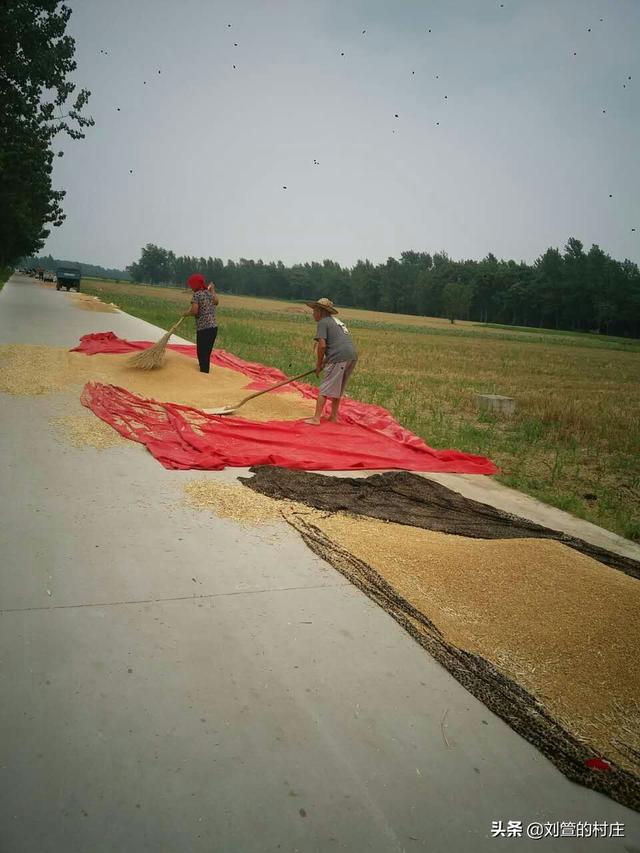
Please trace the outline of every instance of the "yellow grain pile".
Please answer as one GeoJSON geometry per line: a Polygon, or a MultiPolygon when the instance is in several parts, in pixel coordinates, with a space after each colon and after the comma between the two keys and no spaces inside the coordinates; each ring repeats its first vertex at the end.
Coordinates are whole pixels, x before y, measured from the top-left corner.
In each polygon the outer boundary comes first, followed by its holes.
{"type": "Polygon", "coordinates": [[[108,313],[118,313],[117,308],[111,304],[104,303],[96,297],[81,293],[75,293],[71,295],[71,297],[74,307],[84,310],[95,312],[108,313]]]}
{"type": "MultiPolygon", "coordinates": [[[[235,404],[250,392],[245,389],[249,379],[236,371],[212,366],[210,374],[201,374],[195,359],[168,350],[164,367],[155,371],[139,371],[127,365],[129,354],[101,354],[90,356],[80,353],[70,353],[64,348],[24,345],[0,346],[0,392],[29,395],[50,393],[81,385],[92,380],[125,388],[143,397],[163,402],[172,402],[199,408],[212,408],[235,404]]],[[[313,413],[313,403],[295,392],[264,395],[247,403],[238,414],[250,420],[295,419],[306,417],[313,413]]]]}
{"type": "Polygon", "coordinates": [[[64,349],[30,345],[2,345],[0,349],[0,391],[11,394],[32,396],[62,391],[74,385],[80,385],[87,381],[86,376],[81,369],[64,349]]]}
{"type": "Polygon", "coordinates": [[[307,507],[292,501],[280,501],[258,493],[239,484],[231,484],[208,480],[195,480],[184,485],[186,503],[194,508],[211,510],[217,516],[230,519],[246,526],[265,524],[283,520],[282,511],[292,510],[309,511],[307,507]]]}
{"type": "Polygon", "coordinates": [[[115,446],[134,445],[123,437],[111,426],[89,412],[85,415],[76,415],[54,418],[50,421],[67,441],[75,447],[82,448],[106,449],[115,446]]]}
{"type": "Polygon", "coordinates": [[[554,541],[536,539],[518,540],[476,540],[336,513],[313,521],[329,538],[371,566],[405,598],[433,622],[451,644],[487,659],[537,697],[560,722],[580,739],[630,769],[639,770],[617,746],[640,748],[640,584],[634,579],[554,541]]]}

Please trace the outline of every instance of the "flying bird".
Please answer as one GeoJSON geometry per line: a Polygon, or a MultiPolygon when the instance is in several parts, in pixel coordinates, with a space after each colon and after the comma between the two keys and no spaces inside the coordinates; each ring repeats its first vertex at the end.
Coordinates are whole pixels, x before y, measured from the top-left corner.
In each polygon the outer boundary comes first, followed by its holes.
{"type": "Polygon", "coordinates": [[[133,170],[131,168],[129,171],[130,174],[133,174],[133,170]]]}
{"type": "Polygon", "coordinates": [[[116,111],[120,111],[120,108],[119,107],[115,108],[118,110],[116,111]]]}
{"type": "Polygon", "coordinates": [[[362,34],[365,34],[366,33],[366,29],[362,31],[362,34]]]}
{"type": "Polygon", "coordinates": [[[285,186],[281,187],[284,189],[282,190],[286,190],[288,188],[285,186]]]}
{"type": "Polygon", "coordinates": [[[234,47],[235,45],[237,48],[238,44],[239,43],[234,43],[234,47]]]}
{"type": "Polygon", "coordinates": [[[398,114],[394,114],[395,118],[399,118],[399,115],[398,114]]]}

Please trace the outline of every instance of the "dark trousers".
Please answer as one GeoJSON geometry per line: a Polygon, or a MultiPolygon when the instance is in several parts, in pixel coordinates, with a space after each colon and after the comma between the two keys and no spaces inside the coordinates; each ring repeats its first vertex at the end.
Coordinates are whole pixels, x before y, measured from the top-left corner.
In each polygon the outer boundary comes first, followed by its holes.
{"type": "Polygon", "coordinates": [[[209,373],[210,369],[210,358],[218,331],[217,327],[212,327],[196,331],[196,336],[197,354],[201,373],[209,373]]]}

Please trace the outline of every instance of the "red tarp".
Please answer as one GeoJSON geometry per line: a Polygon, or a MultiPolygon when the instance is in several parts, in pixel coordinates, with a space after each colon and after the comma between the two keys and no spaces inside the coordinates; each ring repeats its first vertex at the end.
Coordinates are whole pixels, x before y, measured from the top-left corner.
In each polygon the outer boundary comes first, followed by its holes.
{"type": "MultiPolygon", "coordinates": [[[[141,442],[166,468],[212,470],[266,464],[306,470],[400,469],[429,472],[493,474],[499,470],[488,458],[451,450],[432,450],[421,439],[403,427],[383,408],[344,397],[338,424],[324,423],[319,427],[305,424],[302,420],[255,422],[238,417],[208,415],[196,408],[144,399],[122,388],[91,382],[83,388],[81,402],[126,438],[141,442]]],[[[222,350],[215,350],[211,359],[213,364],[238,371],[252,380],[248,388],[262,389],[287,377],[277,369],[245,361],[222,350]]],[[[112,331],[82,336],[80,345],[72,350],[90,355],[98,353],[128,353],[147,348],[151,342],[121,340],[112,331]]],[[[316,399],[317,387],[302,383],[291,383],[304,397],[316,399]]],[[[196,358],[195,345],[170,345],[168,349],[196,358]]]]}

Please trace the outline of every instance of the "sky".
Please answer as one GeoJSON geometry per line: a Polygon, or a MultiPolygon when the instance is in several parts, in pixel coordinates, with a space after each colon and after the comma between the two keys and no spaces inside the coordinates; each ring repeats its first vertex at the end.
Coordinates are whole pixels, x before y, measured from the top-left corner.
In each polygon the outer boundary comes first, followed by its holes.
{"type": "Polygon", "coordinates": [[[122,268],[137,259],[148,241],[181,254],[294,263],[331,258],[349,267],[365,257],[377,263],[407,250],[448,253],[454,259],[481,259],[491,251],[499,258],[532,262],[550,246],[562,248],[571,235],[618,258],[640,262],[640,8],[638,0],[349,0],[109,0],[72,0],[69,33],[75,37],[77,68],[71,79],[92,92],[87,111],[96,121],[82,142],[62,141],[65,156],[55,160],[54,185],[65,190],[66,223],[51,232],[44,251],[57,257],[122,268]]]}

